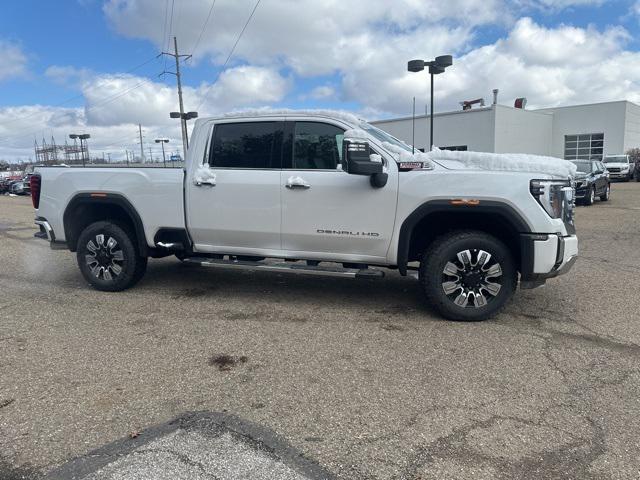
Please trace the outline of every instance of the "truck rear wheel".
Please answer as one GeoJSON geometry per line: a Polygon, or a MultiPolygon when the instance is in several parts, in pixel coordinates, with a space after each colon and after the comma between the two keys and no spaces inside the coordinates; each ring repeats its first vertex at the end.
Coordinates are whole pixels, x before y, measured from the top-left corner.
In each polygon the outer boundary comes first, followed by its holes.
{"type": "Polygon", "coordinates": [[[87,282],[95,288],[102,291],[122,291],[132,286],[140,280],[146,271],[147,258],[140,256],[134,242],[134,237],[128,230],[117,224],[107,221],[100,221],[91,224],[84,229],[79,237],[77,247],[77,261],[81,272],[87,282]]]}
{"type": "Polygon", "coordinates": [[[456,231],[444,235],[434,240],[424,253],[420,267],[420,281],[427,300],[434,306],[439,313],[447,319],[465,321],[478,321],[487,319],[497,314],[514,294],[517,283],[517,273],[511,252],[500,240],[486,233],[477,231],[456,231]]]}

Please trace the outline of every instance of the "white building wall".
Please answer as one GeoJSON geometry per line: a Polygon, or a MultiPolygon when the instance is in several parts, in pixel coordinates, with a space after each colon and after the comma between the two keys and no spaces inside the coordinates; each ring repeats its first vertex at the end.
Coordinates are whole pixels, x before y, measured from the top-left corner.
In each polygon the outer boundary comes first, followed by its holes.
{"type": "Polygon", "coordinates": [[[631,148],[636,148],[640,147],[640,106],[630,102],[627,102],[626,107],[626,116],[624,138],[624,152],[628,151],[631,148]]]}
{"type": "MultiPolygon", "coordinates": [[[[452,112],[434,115],[434,145],[440,147],[466,145],[470,151],[493,152],[495,147],[495,110],[488,107],[466,111],[452,112]]],[[[385,131],[409,144],[412,142],[412,117],[398,119],[370,122],[385,131]]],[[[428,148],[429,140],[429,119],[423,115],[416,117],[415,126],[415,148],[428,148]]]]}
{"type": "Polygon", "coordinates": [[[624,153],[625,139],[625,123],[626,111],[628,102],[623,101],[572,106],[535,110],[541,112],[553,113],[553,131],[550,155],[564,158],[564,140],[565,135],[604,133],[604,155],[624,153]]]}
{"type": "MultiPolygon", "coordinates": [[[[434,144],[439,147],[466,145],[472,151],[507,153],[528,153],[553,156],[564,158],[565,135],[604,133],[604,154],[617,154],[625,152],[630,148],[640,147],[640,106],[626,101],[617,101],[596,104],[582,105],[533,110],[525,110],[499,105],[469,110],[435,114],[434,144]]],[[[412,124],[411,117],[372,122],[377,126],[408,143],[412,143],[412,124]]],[[[415,135],[416,148],[425,148],[428,144],[429,119],[423,115],[416,118],[415,135]]]]}
{"type": "Polygon", "coordinates": [[[525,153],[543,155],[552,155],[551,151],[553,124],[553,115],[545,112],[529,111],[496,104],[495,109],[495,153],[525,153]]]}

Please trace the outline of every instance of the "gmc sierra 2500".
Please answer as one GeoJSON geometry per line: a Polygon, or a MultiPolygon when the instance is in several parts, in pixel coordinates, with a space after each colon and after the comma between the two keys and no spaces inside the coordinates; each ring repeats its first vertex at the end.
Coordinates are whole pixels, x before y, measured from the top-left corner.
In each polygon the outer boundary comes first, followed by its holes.
{"type": "Polygon", "coordinates": [[[117,291],[133,286],[144,274],[148,259],[176,255],[180,260],[212,267],[248,268],[298,273],[359,277],[383,277],[382,267],[416,275],[428,301],[447,319],[480,320],[493,316],[511,298],[517,286],[532,288],[568,270],[576,260],[578,249],[573,220],[572,163],[544,157],[438,151],[413,154],[411,147],[352,115],[339,112],[284,112],[242,113],[197,121],[184,169],[136,168],[72,168],[38,167],[32,179],[33,200],[40,232],[35,234],[50,241],[53,248],[66,248],[75,253],[84,278],[98,290],[117,291]]]}

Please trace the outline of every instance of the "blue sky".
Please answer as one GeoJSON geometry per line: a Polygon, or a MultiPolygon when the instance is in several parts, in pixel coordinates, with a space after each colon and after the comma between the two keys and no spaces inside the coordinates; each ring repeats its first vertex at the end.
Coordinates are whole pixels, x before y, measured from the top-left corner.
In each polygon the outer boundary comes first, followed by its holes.
{"type": "MultiPolygon", "coordinates": [[[[426,79],[406,74],[405,60],[452,52],[455,66],[437,80],[438,110],[454,108],[460,100],[482,96],[489,97],[492,87],[499,87],[507,98],[524,95],[534,107],[576,103],[580,98],[589,101],[640,99],[640,73],[634,65],[638,62],[640,5],[637,1],[575,0],[464,0],[409,2],[363,1],[262,0],[226,69],[221,66],[256,0],[216,0],[209,23],[204,23],[213,0],[23,0],[7,3],[0,19],[0,59],[13,67],[0,74],[0,107],[8,118],[29,112],[29,129],[17,119],[13,128],[0,120],[0,158],[15,156],[41,133],[64,135],[69,128],[99,128],[104,146],[114,143],[125,126],[145,122],[150,132],[170,128],[165,112],[173,108],[175,81],[173,76],[158,77],[166,61],[154,58],[172,33],[177,36],[183,53],[191,53],[201,34],[194,60],[182,64],[188,109],[199,103],[204,114],[246,107],[341,108],[373,117],[407,114],[414,94],[421,106],[427,101],[426,79]],[[598,66],[607,61],[607,76],[598,66]],[[347,19],[350,7],[359,14],[347,19]],[[18,136],[40,128],[40,133],[18,136]],[[145,84],[126,92],[144,79],[145,84]],[[122,97],[111,100],[121,90],[122,97]]],[[[167,59],[167,67],[173,69],[172,59],[167,59]]]]}

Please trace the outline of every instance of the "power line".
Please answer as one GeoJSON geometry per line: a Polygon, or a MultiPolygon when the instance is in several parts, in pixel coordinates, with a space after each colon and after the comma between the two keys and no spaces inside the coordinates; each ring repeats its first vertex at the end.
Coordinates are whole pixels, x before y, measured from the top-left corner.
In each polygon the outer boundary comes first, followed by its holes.
{"type": "Polygon", "coordinates": [[[165,4],[164,23],[162,32],[161,41],[161,47],[164,47],[165,38],[167,26],[168,14],[168,4],[169,0],[165,0],[165,4]]]}
{"type": "MultiPolygon", "coordinates": [[[[169,23],[169,33],[165,39],[163,39],[163,47],[160,51],[167,50],[168,50],[170,46],[170,41],[173,31],[173,20],[174,8],[175,0],[172,0],[171,7],[171,11],[169,23]],[[164,42],[166,39],[166,48],[164,42]]],[[[167,61],[166,55],[164,58],[163,72],[166,71],[167,61]]]]}
{"type": "Polygon", "coordinates": [[[191,56],[192,55],[193,56],[199,44],[204,33],[212,13],[214,7],[217,0],[213,0],[207,16],[203,26],[195,44],[192,50],[191,56]]]}
{"type": "Polygon", "coordinates": [[[252,11],[243,27],[238,36],[231,50],[219,72],[214,81],[208,88],[205,92],[202,99],[195,110],[199,110],[202,105],[205,101],[212,88],[217,81],[220,75],[224,70],[232,56],[235,50],[247,27],[254,15],[261,1],[262,0],[257,0],[255,5],[252,11]]]}

